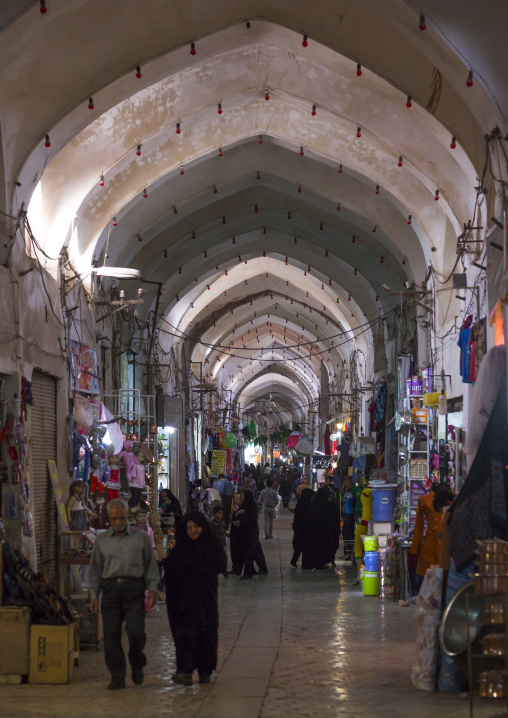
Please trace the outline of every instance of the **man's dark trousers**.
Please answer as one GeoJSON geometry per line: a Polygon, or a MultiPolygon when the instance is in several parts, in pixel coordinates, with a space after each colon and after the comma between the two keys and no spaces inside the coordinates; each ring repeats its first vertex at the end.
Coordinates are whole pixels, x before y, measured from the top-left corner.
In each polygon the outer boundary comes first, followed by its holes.
{"type": "Polygon", "coordinates": [[[222,495],[221,498],[223,505],[223,520],[225,521],[226,527],[228,530],[231,521],[232,509],[233,495],[222,495]]]}
{"type": "Polygon", "coordinates": [[[144,604],[145,582],[143,578],[139,578],[122,583],[117,583],[113,581],[106,581],[102,590],[102,603],[101,610],[103,622],[105,661],[112,678],[116,680],[125,679],[126,671],[126,663],[125,656],[121,643],[121,636],[122,624],[125,620],[126,631],[129,641],[129,661],[133,670],[141,670],[146,664],[146,658],[143,652],[146,643],[145,624],[145,608],[144,604]]]}

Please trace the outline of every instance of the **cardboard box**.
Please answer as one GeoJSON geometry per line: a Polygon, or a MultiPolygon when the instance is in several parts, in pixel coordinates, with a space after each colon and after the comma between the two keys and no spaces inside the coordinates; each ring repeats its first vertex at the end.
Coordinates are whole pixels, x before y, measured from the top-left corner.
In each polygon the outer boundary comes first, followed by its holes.
{"type": "Polygon", "coordinates": [[[29,646],[31,615],[31,610],[27,608],[7,607],[0,607],[0,674],[21,675],[27,675],[29,667],[29,646]]]}
{"type": "Polygon", "coordinates": [[[68,683],[73,677],[75,657],[78,651],[78,623],[63,626],[41,625],[32,625],[30,639],[30,659],[29,682],[40,684],[44,683],[53,684],[59,684],[68,683]]]}

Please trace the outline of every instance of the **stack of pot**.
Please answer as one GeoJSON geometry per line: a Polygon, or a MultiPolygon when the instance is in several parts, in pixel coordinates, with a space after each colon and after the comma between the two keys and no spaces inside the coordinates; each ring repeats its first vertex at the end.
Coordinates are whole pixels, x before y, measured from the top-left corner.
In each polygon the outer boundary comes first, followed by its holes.
{"type": "Polygon", "coordinates": [[[506,592],[508,591],[508,542],[497,539],[490,539],[483,541],[477,541],[480,547],[477,551],[480,560],[474,562],[478,567],[478,572],[474,574],[475,584],[475,593],[483,595],[494,595],[506,592]]]}

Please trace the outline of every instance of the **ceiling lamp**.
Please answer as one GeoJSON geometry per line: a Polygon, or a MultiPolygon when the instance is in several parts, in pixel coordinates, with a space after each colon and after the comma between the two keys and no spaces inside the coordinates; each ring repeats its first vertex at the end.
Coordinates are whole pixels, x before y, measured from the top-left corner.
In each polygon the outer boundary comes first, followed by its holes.
{"type": "Polygon", "coordinates": [[[101,267],[95,267],[91,268],[90,272],[99,276],[120,279],[141,279],[141,274],[140,270],[124,267],[105,266],[101,267]]]}

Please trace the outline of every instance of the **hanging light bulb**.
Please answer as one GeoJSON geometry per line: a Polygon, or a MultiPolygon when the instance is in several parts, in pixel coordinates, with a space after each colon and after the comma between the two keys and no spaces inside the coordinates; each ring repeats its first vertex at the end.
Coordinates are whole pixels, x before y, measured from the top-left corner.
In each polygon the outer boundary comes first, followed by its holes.
{"type": "Polygon", "coordinates": [[[338,169],[338,173],[343,173],[343,167],[342,163],[340,163],[338,169]]]}
{"type": "Polygon", "coordinates": [[[176,295],[176,302],[179,302],[179,297],[180,296],[176,295]]]}
{"type": "Polygon", "coordinates": [[[257,203],[254,207],[254,213],[258,213],[258,206],[257,203]]]}
{"type": "Polygon", "coordinates": [[[314,116],[316,116],[317,109],[315,103],[312,107],[311,115],[314,116]]]}
{"type": "Polygon", "coordinates": [[[304,274],[304,276],[307,276],[307,272],[305,269],[304,274]]]}
{"type": "Polygon", "coordinates": [[[473,70],[470,70],[467,78],[466,84],[468,87],[472,87],[474,83],[473,76],[473,70]]]}
{"type": "Polygon", "coordinates": [[[376,185],[375,194],[378,195],[380,194],[380,185],[378,184],[376,185]]]}
{"type": "Polygon", "coordinates": [[[179,272],[177,273],[182,274],[182,269],[183,268],[179,267],[179,272]]]}
{"type": "Polygon", "coordinates": [[[298,193],[302,193],[302,189],[300,183],[298,186],[298,193]]]}
{"type": "Polygon", "coordinates": [[[425,14],[420,14],[419,25],[419,27],[420,31],[424,31],[426,28],[425,14]]]}
{"type": "Polygon", "coordinates": [[[136,75],[135,73],[136,78],[141,79],[142,75],[141,71],[141,67],[140,66],[136,66],[136,75]]]}
{"type": "Polygon", "coordinates": [[[303,146],[300,146],[300,153],[299,151],[300,156],[304,156],[304,151],[303,146]]]}
{"type": "Polygon", "coordinates": [[[138,232],[137,237],[138,241],[141,242],[142,242],[142,238],[138,232]]]}
{"type": "Polygon", "coordinates": [[[309,294],[307,290],[306,297],[307,299],[309,296],[309,294]]]}
{"type": "Polygon", "coordinates": [[[102,188],[104,185],[104,176],[102,173],[100,176],[99,184],[102,188]]]}
{"type": "Polygon", "coordinates": [[[297,244],[297,238],[295,235],[294,240],[294,244],[297,244]]]}
{"type": "Polygon", "coordinates": [[[146,187],[143,191],[143,198],[147,198],[148,196],[148,195],[146,187]]]}
{"type": "Polygon", "coordinates": [[[438,188],[437,190],[436,188],[434,197],[435,201],[439,201],[440,197],[440,192],[438,188]]]}
{"type": "Polygon", "coordinates": [[[339,304],[339,297],[337,297],[336,303],[339,304]]]}
{"type": "Polygon", "coordinates": [[[195,55],[196,55],[195,43],[193,42],[191,42],[190,50],[190,54],[194,56],[195,55]]]}
{"type": "Polygon", "coordinates": [[[376,302],[379,302],[379,297],[380,296],[376,295],[376,302]]]}
{"type": "Polygon", "coordinates": [[[217,188],[214,184],[213,189],[213,193],[217,194],[218,192],[217,188]]]}
{"type": "Polygon", "coordinates": [[[265,276],[267,279],[269,275],[268,274],[267,272],[265,276]]]}
{"type": "Polygon", "coordinates": [[[141,155],[141,144],[138,144],[136,150],[136,155],[139,156],[141,155]]]}
{"type": "Polygon", "coordinates": [[[164,249],[163,257],[166,258],[167,258],[168,254],[167,253],[167,249],[164,249]]]}
{"type": "Polygon", "coordinates": [[[267,257],[266,256],[266,252],[267,251],[263,250],[263,258],[267,257]]]}
{"type": "Polygon", "coordinates": [[[408,215],[407,224],[410,225],[412,224],[412,215],[410,214],[408,215]]]}
{"type": "Polygon", "coordinates": [[[285,260],[285,264],[287,267],[288,263],[288,258],[286,255],[285,260]]]}
{"type": "Polygon", "coordinates": [[[330,277],[328,284],[330,286],[332,286],[332,281],[330,277]]]}
{"type": "Polygon", "coordinates": [[[232,244],[236,244],[236,240],[234,236],[232,238],[232,244]]]}
{"type": "Polygon", "coordinates": [[[357,276],[357,270],[355,267],[354,272],[354,276],[357,276]]]}
{"type": "Polygon", "coordinates": [[[349,293],[348,297],[348,301],[351,301],[351,296],[349,293]]]}
{"type": "Polygon", "coordinates": [[[264,93],[264,97],[265,101],[269,101],[270,99],[270,97],[268,89],[265,89],[264,93]]]}
{"type": "Polygon", "coordinates": [[[400,167],[404,166],[403,165],[403,156],[401,155],[398,160],[397,166],[400,167]]]}
{"type": "Polygon", "coordinates": [[[41,14],[45,14],[47,13],[47,9],[46,5],[45,0],[40,0],[40,12],[41,14]]]}
{"type": "Polygon", "coordinates": [[[361,137],[361,127],[359,126],[358,125],[357,130],[356,137],[359,138],[361,137]]]}
{"type": "Polygon", "coordinates": [[[226,218],[224,215],[222,218],[222,224],[225,225],[226,223],[226,218]]]}
{"type": "Polygon", "coordinates": [[[223,156],[223,152],[222,147],[219,147],[218,156],[221,157],[223,156]]]}
{"type": "Polygon", "coordinates": [[[184,168],[182,164],[180,167],[180,175],[183,175],[184,173],[184,168]]]}
{"type": "Polygon", "coordinates": [[[116,217],[115,215],[112,219],[112,224],[113,226],[117,226],[117,222],[116,217]]]}
{"type": "Polygon", "coordinates": [[[47,133],[45,136],[45,147],[47,148],[51,147],[50,137],[47,133]]]}
{"type": "Polygon", "coordinates": [[[375,233],[377,232],[377,224],[372,228],[372,232],[375,233]]]}
{"type": "Polygon", "coordinates": [[[337,211],[340,211],[341,209],[341,204],[342,203],[338,202],[337,207],[337,211]]]}
{"type": "Polygon", "coordinates": [[[264,227],[263,230],[263,235],[266,235],[267,233],[266,227],[264,227]]]}
{"type": "Polygon", "coordinates": [[[356,243],[356,236],[354,235],[352,235],[352,242],[353,244],[356,243]]]}
{"type": "Polygon", "coordinates": [[[240,264],[242,261],[241,255],[239,255],[238,259],[240,264]]]}
{"type": "Polygon", "coordinates": [[[260,134],[258,137],[258,143],[261,144],[263,143],[263,136],[260,134]]]}
{"type": "Polygon", "coordinates": [[[228,276],[228,272],[226,268],[225,272],[225,276],[228,276]]]}
{"type": "Polygon", "coordinates": [[[173,208],[173,210],[174,214],[178,214],[178,211],[175,205],[173,208]]]}
{"type": "Polygon", "coordinates": [[[90,96],[88,102],[88,108],[89,110],[93,110],[94,108],[94,103],[93,98],[94,97],[90,96]]]}
{"type": "Polygon", "coordinates": [[[384,257],[385,256],[381,255],[380,262],[382,265],[384,262],[384,257]]]}
{"type": "Polygon", "coordinates": [[[181,126],[180,122],[177,122],[176,125],[176,134],[180,134],[181,132],[181,126]]]}
{"type": "Polygon", "coordinates": [[[407,257],[405,255],[402,260],[402,265],[406,265],[407,261],[407,257]]]}
{"type": "Polygon", "coordinates": [[[196,239],[196,234],[194,230],[192,232],[192,238],[193,240],[196,239]]]}
{"type": "Polygon", "coordinates": [[[289,212],[288,210],[288,214],[287,216],[288,220],[291,220],[292,219],[291,214],[290,210],[289,212]]]}
{"type": "Polygon", "coordinates": [[[408,94],[407,96],[406,105],[407,108],[411,108],[412,106],[412,99],[411,95],[408,94]]]}
{"type": "Polygon", "coordinates": [[[451,149],[455,149],[456,147],[456,137],[454,136],[452,136],[450,147],[451,149]]]}
{"type": "Polygon", "coordinates": [[[257,180],[260,180],[260,173],[258,170],[256,177],[257,180]]]}
{"type": "Polygon", "coordinates": [[[217,114],[221,115],[223,111],[222,110],[222,106],[220,101],[218,104],[217,114]]]}
{"type": "Polygon", "coordinates": [[[320,230],[323,230],[324,228],[323,222],[321,222],[320,225],[320,230]]]}
{"type": "Polygon", "coordinates": [[[311,273],[311,268],[309,264],[307,268],[308,273],[311,273]]]}
{"type": "Polygon", "coordinates": [[[302,45],[305,49],[308,45],[308,36],[305,34],[304,33],[302,44],[302,45]]]}

